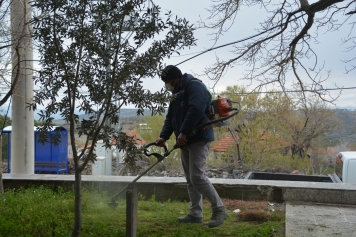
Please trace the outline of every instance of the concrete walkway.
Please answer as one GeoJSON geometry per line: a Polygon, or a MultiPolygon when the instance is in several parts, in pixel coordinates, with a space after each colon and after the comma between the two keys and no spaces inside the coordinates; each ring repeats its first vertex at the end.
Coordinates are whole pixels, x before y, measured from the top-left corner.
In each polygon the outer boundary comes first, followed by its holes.
{"type": "Polygon", "coordinates": [[[324,237],[333,236],[356,237],[356,206],[335,204],[296,202],[286,202],[286,237],[324,237]]]}

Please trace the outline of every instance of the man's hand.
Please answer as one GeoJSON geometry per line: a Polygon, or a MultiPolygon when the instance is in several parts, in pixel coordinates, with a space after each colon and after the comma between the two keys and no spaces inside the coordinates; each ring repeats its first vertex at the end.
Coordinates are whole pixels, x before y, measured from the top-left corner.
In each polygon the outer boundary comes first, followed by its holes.
{"type": "Polygon", "coordinates": [[[165,143],[165,139],[161,138],[158,138],[155,142],[157,146],[162,147],[163,147],[165,143]]]}
{"type": "Polygon", "coordinates": [[[177,140],[178,145],[181,146],[181,147],[185,145],[188,140],[187,139],[185,134],[180,133],[177,140]]]}

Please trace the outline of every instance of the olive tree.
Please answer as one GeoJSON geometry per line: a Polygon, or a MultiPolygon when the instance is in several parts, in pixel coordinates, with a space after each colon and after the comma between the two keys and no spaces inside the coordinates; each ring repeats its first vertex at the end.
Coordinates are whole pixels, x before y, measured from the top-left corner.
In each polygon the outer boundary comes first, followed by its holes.
{"type": "MultiPolygon", "coordinates": [[[[75,170],[75,221],[72,236],[80,236],[81,226],[81,172],[90,160],[95,160],[94,150],[96,142],[101,138],[109,148],[113,139],[117,139],[121,146],[133,150],[132,139],[125,137],[120,137],[113,126],[119,122],[118,110],[124,105],[130,104],[135,105],[139,115],[146,108],[151,110],[153,114],[163,112],[166,105],[168,94],[164,89],[158,92],[152,93],[143,87],[143,80],[149,80],[156,76],[163,67],[163,59],[182,49],[194,45],[193,28],[186,20],[173,16],[170,11],[163,15],[158,5],[148,9],[145,0],[107,0],[89,1],[85,0],[69,1],[47,0],[36,0],[32,3],[36,13],[34,20],[34,39],[38,47],[41,68],[35,78],[35,82],[39,88],[36,92],[35,103],[44,107],[39,113],[41,121],[46,121],[41,132],[48,130],[55,114],[59,113],[70,125],[69,135],[71,140],[75,170]],[[77,152],[75,140],[75,127],[79,124],[78,111],[92,116],[83,127],[87,138],[82,152],[77,152]],[[125,37],[127,33],[132,33],[132,37],[125,37]]],[[[59,137],[55,136],[53,142],[58,141],[59,137]]],[[[41,133],[44,140],[46,133],[41,133]]],[[[134,159],[134,155],[127,157],[134,159]]]]}
{"type": "Polygon", "coordinates": [[[281,124],[278,118],[282,113],[288,113],[287,109],[289,109],[283,105],[287,103],[285,95],[279,94],[269,94],[265,95],[257,94],[248,94],[246,87],[236,86],[229,86],[222,94],[228,97],[234,102],[240,102],[241,107],[239,113],[230,120],[230,127],[237,135],[240,154],[234,145],[232,149],[232,153],[240,155],[238,159],[244,169],[258,169],[262,167],[263,163],[281,153],[285,145],[281,137],[281,124]]]}
{"type": "Polygon", "coordinates": [[[294,99],[291,104],[291,108],[289,113],[280,114],[281,121],[284,126],[284,130],[290,144],[292,156],[302,158],[307,157],[309,149],[314,147],[312,142],[331,132],[335,131],[340,125],[335,116],[336,111],[328,108],[327,107],[324,101],[317,97],[312,95],[305,97],[300,94],[298,95],[294,95],[294,99]]]}
{"type": "MultiPolygon", "coordinates": [[[[305,95],[301,93],[287,96],[280,92],[270,91],[265,94],[257,93],[251,94],[247,92],[245,87],[235,86],[230,86],[222,93],[233,101],[240,101],[241,107],[239,114],[230,120],[230,127],[237,133],[241,155],[240,159],[244,168],[253,169],[264,168],[274,163],[268,161],[276,161],[277,156],[283,158],[284,160],[296,157],[300,158],[304,158],[309,154],[315,162],[320,160],[318,152],[323,149],[320,141],[328,134],[332,132],[337,128],[338,124],[335,114],[335,110],[328,109],[325,102],[315,95],[309,93],[305,95]]],[[[237,153],[234,146],[232,152],[237,153]]]]}
{"type": "MultiPolygon", "coordinates": [[[[243,65],[244,73],[238,81],[245,80],[253,82],[257,89],[267,85],[277,85],[285,91],[289,83],[303,91],[311,91],[318,94],[324,101],[332,101],[337,98],[329,93],[322,85],[328,78],[330,74],[330,69],[324,68],[324,62],[330,58],[319,58],[315,48],[320,40],[320,35],[326,32],[339,34],[341,28],[346,28],[346,33],[340,36],[340,40],[337,44],[343,44],[345,51],[355,52],[355,13],[356,1],[330,0],[318,0],[311,4],[306,0],[283,0],[279,1],[261,0],[212,0],[209,19],[201,22],[204,27],[215,30],[215,41],[221,37],[233,27],[237,31],[242,23],[236,20],[240,12],[247,8],[260,7],[261,11],[265,11],[266,18],[260,22],[255,34],[242,43],[232,45],[231,57],[218,58],[215,64],[207,67],[205,71],[212,80],[218,81],[229,70],[238,65],[243,65]]],[[[354,71],[356,67],[354,54],[350,53],[342,59],[345,63],[345,74],[354,71]]]]}

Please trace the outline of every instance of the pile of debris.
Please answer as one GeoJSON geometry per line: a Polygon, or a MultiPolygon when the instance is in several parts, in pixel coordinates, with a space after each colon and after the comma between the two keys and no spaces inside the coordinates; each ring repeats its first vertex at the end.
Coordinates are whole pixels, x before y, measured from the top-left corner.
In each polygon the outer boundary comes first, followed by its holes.
{"type": "MultiPolygon", "coordinates": [[[[151,177],[184,177],[184,173],[181,165],[173,165],[159,164],[151,170],[145,175],[151,177]]],[[[212,167],[206,167],[206,176],[209,178],[235,179],[244,178],[244,174],[241,170],[235,169],[232,167],[222,167],[218,168],[212,167]]],[[[115,160],[112,163],[112,170],[114,175],[125,176],[137,176],[143,173],[151,164],[149,161],[139,161],[135,168],[130,168],[126,165],[121,162],[117,168],[115,160]]],[[[68,159],[68,174],[73,175],[75,174],[74,163],[73,159],[68,159]]],[[[92,163],[88,161],[88,163],[82,172],[82,175],[92,175],[92,163]]],[[[1,167],[2,169],[2,173],[7,173],[7,162],[3,162],[1,167]]]]}

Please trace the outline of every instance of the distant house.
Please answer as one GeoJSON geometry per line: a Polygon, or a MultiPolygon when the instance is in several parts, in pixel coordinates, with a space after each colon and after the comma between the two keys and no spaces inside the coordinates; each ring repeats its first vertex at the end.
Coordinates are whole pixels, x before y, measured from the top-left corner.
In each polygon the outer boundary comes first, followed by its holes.
{"type": "Polygon", "coordinates": [[[215,158],[219,158],[233,159],[233,156],[229,155],[227,155],[227,151],[233,147],[235,146],[236,148],[237,144],[233,136],[232,135],[228,135],[222,139],[218,140],[216,144],[210,148],[210,151],[215,158]]]}
{"type": "Polygon", "coordinates": [[[231,134],[230,136],[226,136],[225,138],[219,140],[216,145],[213,146],[210,150],[214,152],[227,152],[228,149],[234,145],[236,145],[236,142],[232,136],[231,134]]]}

